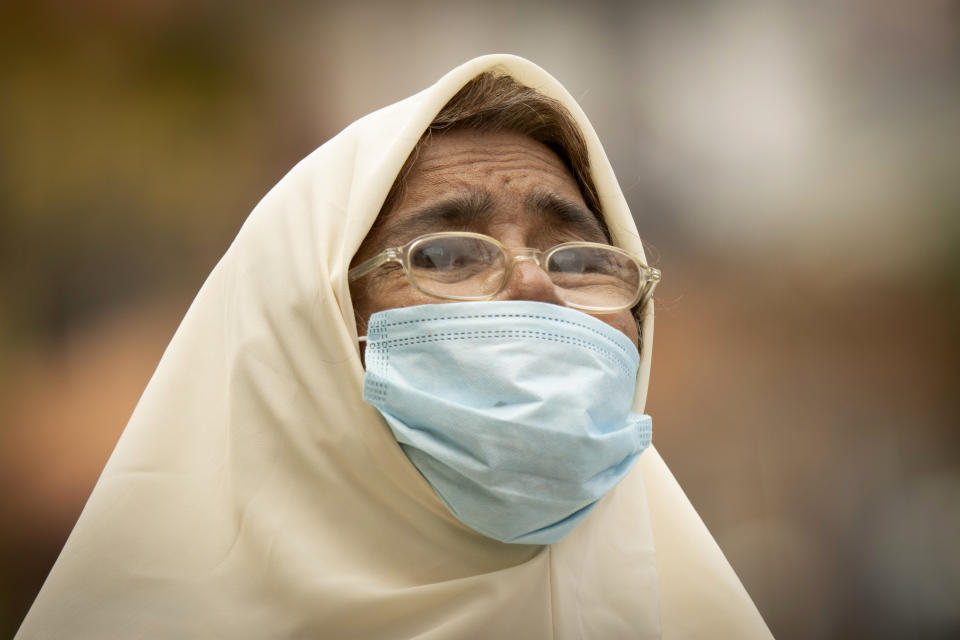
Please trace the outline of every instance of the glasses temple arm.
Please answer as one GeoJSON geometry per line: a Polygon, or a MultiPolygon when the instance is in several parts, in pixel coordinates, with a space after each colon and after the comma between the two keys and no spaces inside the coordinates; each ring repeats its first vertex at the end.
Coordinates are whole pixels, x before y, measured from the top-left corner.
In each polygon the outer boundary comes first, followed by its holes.
{"type": "Polygon", "coordinates": [[[353,281],[371,272],[389,261],[394,261],[398,259],[397,253],[396,249],[391,248],[383,251],[353,268],[348,271],[348,280],[353,281]]]}
{"type": "Polygon", "coordinates": [[[649,267],[645,267],[648,276],[647,281],[641,294],[641,297],[636,306],[641,309],[645,306],[647,302],[652,296],[654,290],[662,277],[662,272],[658,269],[649,267]]]}

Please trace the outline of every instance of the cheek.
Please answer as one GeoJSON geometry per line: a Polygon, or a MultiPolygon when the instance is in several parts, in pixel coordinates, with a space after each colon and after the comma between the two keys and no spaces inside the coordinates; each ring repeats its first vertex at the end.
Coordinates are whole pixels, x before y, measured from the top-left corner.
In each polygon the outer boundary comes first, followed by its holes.
{"type": "Polygon", "coordinates": [[[353,298],[358,321],[365,324],[371,314],[383,310],[443,301],[424,295],[413,287],[406,278],[402,271],[385,273],[365,280],[360,283],[351,286],[351,294],[353,298]]]}
{"type": "Polygon", "coordinates": [[[628,310],[614,314],[594,316],[597,318],[625,334],[639,350],[639,331],[633,314],[628,310]]]}

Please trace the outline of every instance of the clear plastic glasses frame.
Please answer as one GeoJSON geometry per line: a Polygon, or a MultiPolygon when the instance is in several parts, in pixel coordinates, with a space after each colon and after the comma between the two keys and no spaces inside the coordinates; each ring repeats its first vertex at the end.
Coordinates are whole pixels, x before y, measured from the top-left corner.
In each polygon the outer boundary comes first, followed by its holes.
{"type": "MultiPolygon", "coordinates": [[[[449,231],[432,233],[420,236],[402,246],[388,248],[351,269],[348,274],[349,281],[355,281],[387,263],[397,263],[402,267],[410,285],[426,295],[443,299],[466,301],[489,300],[498,295],[507,286],[514,264],[519,261],[531,261],[545,271],[558,289],[558,294],[567,306],[595,314],[613,313],[645,304],[661,278],[661,272],[642,263],[634,254],[619,248],[604,244],[588,242],[570,242],[559,244],[545,251],[529,248],[508,248],[492,237],[472,232],[449,231]],[[493,281],[485,287],[490,290],[478,295],[463,295],[439,290],[439,286],[432,286],[417,279],[411,257],[417,255],[417,250],[427,247],[433,242],[445,238],[454,238],[484,242],[499,249],[503,259],[502,266],[494,267],[493,273],[499,276],[499,282],[493,281]],[[621,303],[614,305],[585,304],[568,298],[566,291],[556,280],[563,277],[563,271],[558,275],[550,271],[551,259],[571,249],[583,249],[600,251],[599,255],[636,267],[637,273],[635,288],[631,295],[623,294],[621,303]]],[[[632,289],[634,284],[620,278],[621,283],[632,289]]]]}

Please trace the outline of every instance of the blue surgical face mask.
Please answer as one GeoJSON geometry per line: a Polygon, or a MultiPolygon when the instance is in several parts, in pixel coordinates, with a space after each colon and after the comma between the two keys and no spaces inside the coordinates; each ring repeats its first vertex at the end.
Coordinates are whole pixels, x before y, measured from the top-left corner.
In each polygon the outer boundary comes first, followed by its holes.
{"type": "Polygon", "coordinates": [[[459,520],[478,532],[506,543],[551,544],[565,537],[624,476],[651,439],[651,417],[630,411],[640,355],[625,334],[582,312],[551,304],[527,301],[492,301],[422,305],[373,313],[368,326],[364,398],[380,410],[407,456],[459,520]]]}

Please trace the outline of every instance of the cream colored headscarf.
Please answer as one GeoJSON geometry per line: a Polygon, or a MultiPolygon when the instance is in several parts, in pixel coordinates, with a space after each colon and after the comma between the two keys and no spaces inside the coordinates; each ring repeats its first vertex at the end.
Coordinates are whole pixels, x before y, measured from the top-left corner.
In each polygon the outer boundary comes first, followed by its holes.
{"type": "MultiPolygon", "coordinates": [[[[462,85],[484,70],[500,71],[565,103],[583,129],[604,213],[616,244],[642,254],[636,228],[594,130],[570,95],[543,70],[517,56],[480,57],[453,70],[424,92],[362,118],[303,160],[261,201],[200,291],[163,357],[56,564],[20,630],[18,638],[552,638],[762,638],[770,635],[745,591],[656,451],[651,446],[628,476],[569,537],[550,547],[503,544],[471,531],[454,518],[402,452],[377,410],[360,399],[363,375],[347,278],[348,264],[370,228],[399,169],[429,122],[462,85]]],[[[642,412],[649,377],[653,310],[643,320],[643,347],[634,408],[642,412]]]]}

